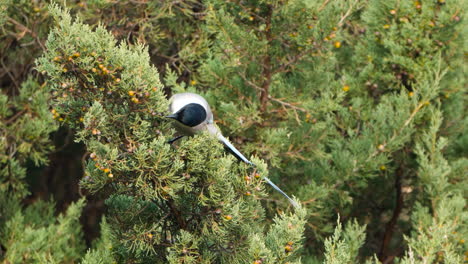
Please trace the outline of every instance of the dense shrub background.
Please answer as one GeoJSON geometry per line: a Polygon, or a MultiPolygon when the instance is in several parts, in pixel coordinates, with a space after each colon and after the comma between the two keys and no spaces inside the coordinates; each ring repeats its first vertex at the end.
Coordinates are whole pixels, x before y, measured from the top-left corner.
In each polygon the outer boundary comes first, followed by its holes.
{"type": "Polygon", "coordinates": [[[467,181],[466,54],[465,0],[399,1],[191,1],[68,1],[51,6],[49,1],[0,0],[0,259],[6,263],[220,263],[463,263],[466,259],[467,216],[466,209],[467,181]],[[205,135],[183,140],[173,148],[164,143],[175,133],[164,117],[168,95],[183,91],[198,92],[207,98],[214,110],[219,128],[248,156],[252,155],[259,167],[254,171],[225,154],[219,144],[205,135]],[[300,200],[303,207],[296,210],[255,175],[267,175],[288,193],[300,200]]]}

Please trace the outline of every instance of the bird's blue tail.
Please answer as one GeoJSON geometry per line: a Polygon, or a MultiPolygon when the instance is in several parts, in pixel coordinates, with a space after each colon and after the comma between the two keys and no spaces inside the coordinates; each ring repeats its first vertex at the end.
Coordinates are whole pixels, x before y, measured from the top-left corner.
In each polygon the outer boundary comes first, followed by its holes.
{"type": "MultiPolygon", "coordinates": [[[[255,167],[255,164],[250,161],[232,145],[228,139],[221,135],[218,135],[219,140],[225,145],[228,149],[237,159],[255,167]]],[[[298,204],[284,192],[275,184],[268,178],[267,177],[263,177],[264,180],[269,184],[277,191],[287,198],[294,207],[298,207],[298,204]]]]}

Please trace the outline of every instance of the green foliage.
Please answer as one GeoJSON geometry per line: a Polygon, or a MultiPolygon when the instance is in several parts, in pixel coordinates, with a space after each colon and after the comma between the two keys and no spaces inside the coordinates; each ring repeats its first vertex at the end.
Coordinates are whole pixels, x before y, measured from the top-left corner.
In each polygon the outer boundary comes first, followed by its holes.
{"type": "Polygon", "coordinates": [[[112,255],[112,244],[113,246],[112,240],[113,240],[111,227],[106,220],[103,216],[100,227],[101,237],[94,242],[93,249],[89,249],[86,254],[83,258],[81,264],[99,264],[114,263],[115,261],[112,255]]]}
{"type": "Polygon", "coordinates": [[[114,38],[100,26],[95,31],[80,22],[73,22],[69,14],[54,6],[49,10],[58,19],[58,27],[49,34],[46,53],[38,61],[38,69],[48,74],[53,95],[53,105],[58,117],[77,131],[77,140],[84,143],[90,153],[81,185],[94,192],[115,193],[107,201],[110,223],[114,228],[113,232],[119,242],[113,249],[119,260],[150,261],[160,261],[167,258],[171,262],[181,261],[202,260],[227,263],[244,263],[260,258],[270,263],[297,259],[304,223],[305,211],[299,208],[294,215],[281,214],[267,233],[264,229],[265,223],[263,209],[256,198],[264,198],[262,179],[255,174],[267,175],[266,166],[261,160],[254,158],[257,168],[249,169],[245,164],[234,164],[232,156],[227,156],[217,141],[204,134],[182,142],[176,150],[166,143],[171,132],[169,123],[163,119],[168,104],[162,93],[157,70],[148,64],[149,58],[142,46],[116,45],[114,38]],[[265,244],[265,251],[247,251],[251,244],[250,236],[261,237],[265,244]]]}
{"type": "MultiPolygon", "coordinates": [[[[77,20],[56,6],[48,9],[48,1],[0,0],[0,260],[6,262],[165,263],[344,263],[461,263],[466,260],[467,216],[466,212],[468,121],[466,113],[466,27],[465,0],[401,1],[272,1],[268,0],[226,1],[217,0],[191,1],[67,1],[63,3],[77,20]],[[215,140],[204,134],[182,140],[172,147],[165,142],[175,133],[166,119],[167,95],[186,91],[197,92],[206,97],[215,113],[215,120],[225,135],[259,166],[255,169],[236,163],[215,140]],[[80,193],[105,202],[106,210],[101,225],[101,235],[87,251],[77,219],[83,207],[82,199],[58,217],[53,204],[36,198],[53,196],[51,183],[61,187],[73,184],[65,177],[51,178],[52,173],[67,175],[56,169],[57,163],[68,169],[75,181],[80,180],[80,193]],[[287,201],[266,187],[258,175],[268,176],[289,194],[299,198],[303,207],[291,213],[283,211],[287,201]],[[57,128],[58,124],[87,149],[59,159],[63,139],[57,128]],[[82,162],[84,173],[66,164],[71,157],[82,162]],[[68,232],[57,240],[53,233],[66,228],[68,232]],[[37,60],[37,73],[32,61],[37,60]]],[[[84,214],[83,223],[92,222],[93,215],[84,214]]],[[[57,208],[63,208],[67,201],[58,201],[57,208]]],[[[87,241],[94,237],[85,231],[87,241]]]]}
{"type": "Polygon", "coordinates": [[[10,97],[4,94],[0,94],[0,118],[5,121],[0,123],[0,192],[8,192],[19,198],[23,198],[28,192],[24,179],[26,175],[25,163],[29,160],[33,161],[36,166],[47,164],[47,155],[53,148],[48,136],[51,132],[55,131],[57,127],[48,108],[49,91],[45,87],[30,79],[22,83],[23,84],[19,90],[19,95],[10,97]]]}
{"type": "MultiPolygon", "coordinates": [[[[451,172],[452,168],[441,153],[446,146],[446,139],[438,135],[442,120],[442,113],[434,108],[429,130],[421,136],[416,147],[416,152],[418,156],[418,162],[421,166],[418,172],[421,184],[419,187],[422,193],[419,197],[412,216],[413,230],[410,236],[406,237],[409,247],[407,255],[400,263],[431,263],[435,262],[450,263],[462,263],[464,253],[467,249],[463,240],[468,236],[467,229],[468,214],[466,210],[466,202],[463,195],[466,190],[467,179],[451,172]]],[[[468,165],[465,159],[462,166],[466,172],[468,165]]]]}
{"type": "Polygon", "coordinates": [[[345,230],[342,230],[342,226],[338,218],[337,224],[333,236],[326,239],[325,242],[325,250],[326,250],[324,263],[330,264],[335,263],[337,264],[342,263],[355,263],[358,255],[359,248],[363,245],[365,238],[365,226],[361,226],[356,222],[351,222],[346,226],[345,230]]]}
{"type": "Polygon", "coordinates": [[[85,200],[81,200],[75,204],[71,204],[64,215],[54,216],[54,203],[37,202],[23,210],[17,211],[13,217],[7,221],[5,226],[1,229],[1,239],[3,245],[6,249],[6,253],[3,259],[8,263],[64,263],[77,260],[83,252],[85,248],[82,238],[81,230],[79,227],[79,219],[85,200]]]}
{"type": "MultiPolygon", "coordinates": [[[[212,0],[208,8],[205,31],[216,36],[212,49],[196,73],[201,88],[214,106],[221,125],[238,142],[243,142],[244,152],[252,152],[266,159],[273,167],[271,179],[284,182],[281,187],[307,201],[309,229],[307,235],[310,240],[307,246],[314,252],[318,245],[334,229],[333,220],[338,212],[346,220],[359,214],[358,221],[369,223],[368,243],[378,248],[382,241],[382,233],[377,231],[390,220],[393,210],[402,211],[394,194],[409,186],[415,187],[421,184],[414,172],[426,165],[414,163],[414,147],[418,138],[430,129],[427,124],[432,117],[434,104],[451,121],[444,124],[443,132],[455,142],[463,142],[466,120],[463,89],[463,44],[460,2],[431,1],[422,3],[411,1],[337,1],[310,3],[299,1],[246,1],[239,3],[212,0]],[[395,191],[395,182],[403,182],[395,191]]],[[[462,152],[451,147],[446,152],[457,153],[451,156],[461,173],[462,152]]],[[[408,220],[402,220],[403,232],[409,232],[411,224],[408,220]]],[[[414,204],[414,197],[408,196],[406,205],[414,204]]],[[[378,252],[383,259],[387,253],[385,247],[378,252]]],[[[367,256],[374,253],[364,251],[367,256]]],[[[391,227],[386,234],[393,232],[391,227]]]]}

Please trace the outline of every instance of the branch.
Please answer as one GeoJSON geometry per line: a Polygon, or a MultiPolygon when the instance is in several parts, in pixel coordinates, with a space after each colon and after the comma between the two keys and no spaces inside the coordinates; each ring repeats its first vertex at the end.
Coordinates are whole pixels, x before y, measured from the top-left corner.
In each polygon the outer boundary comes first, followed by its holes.
{"type": "Polygon", "coordinates": [[[262,85],[262,89],[260,93],[260,101],[261,105],[260,109],[262,113],[265,113],[269,97],[269,90],[272,78],[272,70],[271,59],[268,48],[271,44],[272,38],[271,30],[272,24],[271,20],[273,12],[273,8],[269,4],[268,9],[268,13],[266,19],[265,36],[268,43],[267,46],[267,50],[265,56],[263,60],[263,75],[265,79],[262,85]]]}
{"type": "Polygon", "coordinates": [[[359,0],[355,0],[353,4],[351,4],[349,8],[346,12],[341,18],[338,24],[338,27],[341,27],[344,23],[344,22],[349,15],[350,15],[352,10],[354,6],[359,0]]]}
{"type": "Polygon", "coordinates": [[[393,258],[393,256],[387,256],[387,251],[388,247],[393,235],[395,226],[404,205],[404,202],[402,192],[402,188],[401,184],[403,175],[403,165],[400,165],[396,172],[396,175],[394,187],[396,192],[396,206],[394,209],[392,217],[386,226],[385,232],[379,255],[379,259],[384,263],[389,263],[393,258]]]}

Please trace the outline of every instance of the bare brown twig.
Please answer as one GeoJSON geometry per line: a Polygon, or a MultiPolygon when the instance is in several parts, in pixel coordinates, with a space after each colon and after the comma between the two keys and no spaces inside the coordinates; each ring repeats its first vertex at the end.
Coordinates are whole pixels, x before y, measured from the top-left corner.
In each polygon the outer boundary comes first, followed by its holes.
{"type": "Polygon", "coordinates": [[[394,186],[396,193],[396,205],[394,209],[392,217],[386,226],[385,232],[379,255],[379,259],[384,263],[389,263],[393,258],[393,256],[387,256],[388,247],[393,236],[394,231],[396,223],[403,208],[404,202],[402,192],[402,181],[404,170],[402,165],[400,165],[396,172],[395,178],[395,182],[394,186]]]}

